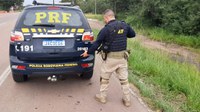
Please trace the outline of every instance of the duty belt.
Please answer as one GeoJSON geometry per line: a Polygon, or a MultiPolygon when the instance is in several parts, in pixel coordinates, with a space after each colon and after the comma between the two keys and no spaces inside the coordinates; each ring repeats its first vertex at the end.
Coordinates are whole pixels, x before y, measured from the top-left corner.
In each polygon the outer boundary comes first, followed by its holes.
{"type": "Polygon", "coordinates": [[[108,58],[115,58],[119,59],[124,58],[124,56],[125,52],[112,52],[108,53],[108,58]]]}
{"type": "MultiPolygon", "coordinates": [[[[127,51],[120,51],[118,52],[109,52],[107,55],[108,58],[113,58],[118,59],[125,58],[126,52],[127,51]]],[[[101,55],[105,55],[103,52],[101,55]]]]}
{"type": "Polygon", "coordinates": [[[128,60],[130,52],[131,51],[125,50],[123,51],[115,52],[111,52],[107,53],[107,56],[106,53],[105,54],[102,50],[100,53],[102,57],[102,58],[104,61],[108,58],[106,57],[110,58],[119,59],[125,58],[124,59],[128,60]]]}

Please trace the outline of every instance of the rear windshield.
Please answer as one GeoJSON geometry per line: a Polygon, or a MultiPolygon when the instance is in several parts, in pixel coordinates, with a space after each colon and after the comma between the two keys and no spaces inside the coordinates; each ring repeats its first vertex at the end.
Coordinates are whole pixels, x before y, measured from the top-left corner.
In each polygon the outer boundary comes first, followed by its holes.
{"type": "Polygon", "coordinates": [[[65,10],[61,9],[57,10],[39,10],[35,9],[37,10],[29,10],[25,11],[20,21],[20,25],[21,24],[24,26],[33,26],[43,24],[59,26],[64,27],[85,27],[87,26],[87,22],[84,17],[82,13],[80,11],[74,10],[65,10]]]}

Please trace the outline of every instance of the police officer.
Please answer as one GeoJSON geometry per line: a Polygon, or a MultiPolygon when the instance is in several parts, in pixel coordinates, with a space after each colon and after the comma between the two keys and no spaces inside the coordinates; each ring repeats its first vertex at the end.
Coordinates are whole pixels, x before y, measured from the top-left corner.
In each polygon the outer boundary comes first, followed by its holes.
{"type": "Polygon", "coordinates": [[[103,61],[101,69],[100,80],[100,93],[95,95],[95,99],[100,102],[102,103],[106,103],[107,92],[109,84],[109,80],[113,72],[116,72],[118,78],[119,78],[121,85],[123,93],[123,99],[122,97],[123,104],[127,107],[131,105],[131,102],[128,79],[128,67],[127,62],[128,54],[126,49],[127,47],[127,37],[130,38],[135,37],[135,33],[133,29],[123,21],[118,21],[115,19],[115,15],[113,11],[109,9],[107,9],[103,14],[104,21],[106,24],[104,28],[99,32],[97,39],[89,49],[89,50],[84,52],[81,56],[86,57],[90,54],[94,53],[98,48],[98,52],[100,52],[104,61],[103,61]]]}

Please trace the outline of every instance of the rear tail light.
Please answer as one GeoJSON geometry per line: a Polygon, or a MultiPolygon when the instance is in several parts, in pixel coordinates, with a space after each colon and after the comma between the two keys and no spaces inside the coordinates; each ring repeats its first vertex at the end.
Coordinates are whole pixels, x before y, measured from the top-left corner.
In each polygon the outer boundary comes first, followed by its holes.
{"type": "Polygon", "coordinates": [[[22,33],[23,32],[14,31],[16,32],[11,32],[10,40],[11,42],[20,41],[24,41],[24,37],[22,33]]]}
{"type": "Polygon", "coordinates": [[[20,65],[12,65],[13,70],[14,69],[21,70],[25,70],[26,68],[26,66],[20,65]]]}
{"type": "Polygon", "coordinates": [[[20,70],[25,70],[26,68],[26,66],[24,66],[18,65],[17,69],[20,70]]]}
{"type": "Polygon", "coordinates": [[[94,39],[93,32],[85,32],[84,34],[83,32],[82,41],[93,41],[94,39]]]}
{"type": "Polygon", "coordinates": [[[87,68],[93,66],[93,63],[85,63],[81,64],[82,68],[87,68]]]}

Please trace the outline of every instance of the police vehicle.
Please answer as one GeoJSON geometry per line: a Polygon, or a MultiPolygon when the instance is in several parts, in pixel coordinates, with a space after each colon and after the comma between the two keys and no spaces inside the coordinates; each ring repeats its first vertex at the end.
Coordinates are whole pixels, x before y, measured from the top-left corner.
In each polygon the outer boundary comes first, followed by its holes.
{"type": "Polygon", "coordinates": [[[86,58],[81,57],[80,55],[91,46],[94,37],[91,29],[81,9],[77,6],[65,5],[61,4],[57,5],[42,4],[38,5],[26,7],[23,11],[19,17],[13,30],[11,33],[10,42],[10,65],[14,81],[18,82],[22,82],[27,80],[29,76],[38,74],[43,75],[66,75],[72,73],[79,74],[82,78],[89,79],[92,77],[93,73],[94,59],[94,55],[90,55],[86,58]]]}

